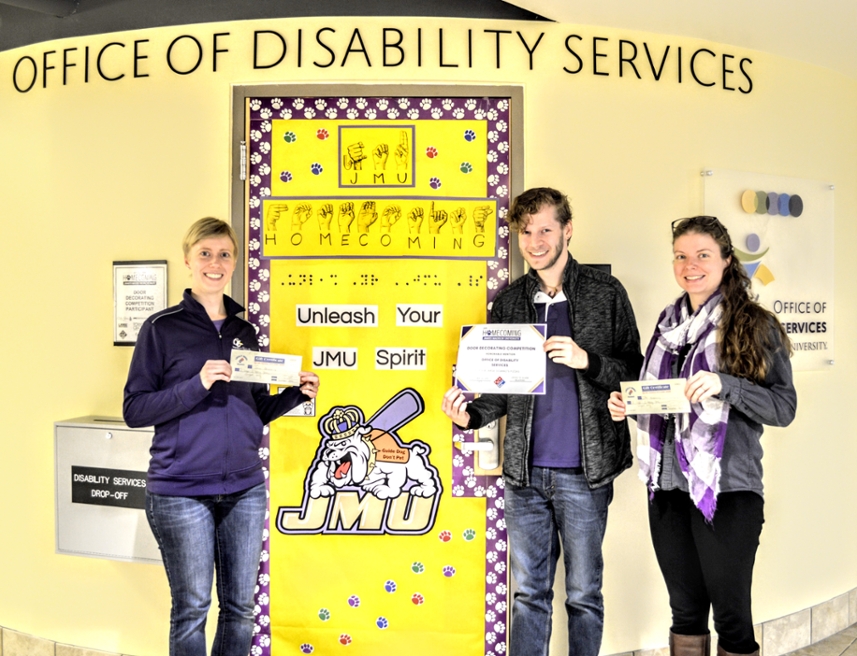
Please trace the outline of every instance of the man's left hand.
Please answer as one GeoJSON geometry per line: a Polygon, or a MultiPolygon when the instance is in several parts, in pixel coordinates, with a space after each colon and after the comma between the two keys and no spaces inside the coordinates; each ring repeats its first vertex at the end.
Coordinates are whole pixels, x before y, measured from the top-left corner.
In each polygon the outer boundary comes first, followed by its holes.
{"type": "Polygon", "coordinates": [[[587,369],[589,364],[588,353],[577,345],[570,337],[564,336],[552,336],[545,341],[544,345],[544,349],[548,356],[556,363],[563,364],[574,369],[587,369]]]}

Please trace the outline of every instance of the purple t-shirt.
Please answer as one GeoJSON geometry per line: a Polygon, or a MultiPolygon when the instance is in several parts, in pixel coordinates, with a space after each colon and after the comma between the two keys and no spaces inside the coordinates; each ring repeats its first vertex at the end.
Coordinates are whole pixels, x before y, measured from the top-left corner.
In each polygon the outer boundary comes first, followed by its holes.
{"type": "MultiPolygon", "coordinates": [[[[548,358],[546,365],[546,394],[535,396],[532,431],[533,455],[533,466],[560,468],[580,467],[581,463],[580,454],[579,400],[575,370],[563,364],[557,364],[548,358]]],[[[547,323],[547,338],[556,335],[571,336],[569,317],[569,304],[562,292],[553,299],[539,291],[534,299],[537,312],[537,323],[547,323]]]]}

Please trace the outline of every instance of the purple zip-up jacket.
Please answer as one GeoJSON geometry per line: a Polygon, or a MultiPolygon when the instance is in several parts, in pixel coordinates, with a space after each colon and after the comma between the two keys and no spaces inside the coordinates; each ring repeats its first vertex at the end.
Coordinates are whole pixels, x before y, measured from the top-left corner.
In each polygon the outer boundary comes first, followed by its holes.
{"type": "Polygon", "coordinates": [[[148,491],[157,495],[194,496],[229,494],[247,489],[264,481],[258,450],[264,425],[309,399],[296,388],[288,388],[278,395],[270,395],[265,385],[240,382],[217,381],[207,391],[198,374],[207,360],[230,360],[231,349],[259,350],[255,328],[237,316],[245,310],[231,298],[224,296],[227,317],[218,332],[202,305],[186,289],[181,303],[148,317],[141,329],[134,352],[124,393],[123,413],[126,424],[133,428],[153,425],[155,429],[148,473],[148,491]]]}

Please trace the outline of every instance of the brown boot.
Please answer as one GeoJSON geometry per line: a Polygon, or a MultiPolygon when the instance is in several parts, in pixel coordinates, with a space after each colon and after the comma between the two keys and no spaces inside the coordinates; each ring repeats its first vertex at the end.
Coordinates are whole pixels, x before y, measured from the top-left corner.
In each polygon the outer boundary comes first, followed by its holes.
{"type": "MultiPolygon", "coordinates": [[[[710,634],[700,635],[681,635],[670,632],[669,640],[670,656],[709,656],[710,652],[710,634]]],[[[719,652],[717,656],[723,656],[719,652]]]]}
{"type": "MultiPolygon", "coordinates": [[[[718,642],[717,649],[717,656],[743,656],[745,655],[734,654],[723,649],[718,642]]],[[[759,649],[757,649],[749,654],[745,656],[759,656],[759,649]]]]}

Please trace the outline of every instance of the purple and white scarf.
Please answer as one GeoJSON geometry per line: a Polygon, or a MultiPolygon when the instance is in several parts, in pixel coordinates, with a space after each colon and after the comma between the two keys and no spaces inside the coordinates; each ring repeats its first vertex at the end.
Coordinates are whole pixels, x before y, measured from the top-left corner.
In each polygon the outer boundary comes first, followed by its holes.
{"type": "MultiPolygon", "coordinates": [[[[698,371],[717,372],[718,324],[722,315],[721,293],[717,291],[691,315],[686,293],[664,309],[659,318],[656,330],[648,347],[641,374],[642,381],[673,378],[674,364],[683,347],[690,346],[681,368],[680,377],[689,378],[698,371]]],[[[699,403],[692,403],[690,413],[676,413],[675,449],[680,467],[688,482],[691,499],[709,523],[715,514],[721,469],[720,462],[722,457],[730,405],[713,397],[699,403]]],[[[657,491],[668,416],[652,414],[637,416],[638,436],[637,456],[640,464],[640,477],[647,485],[652,494],[657,491]]]]}

